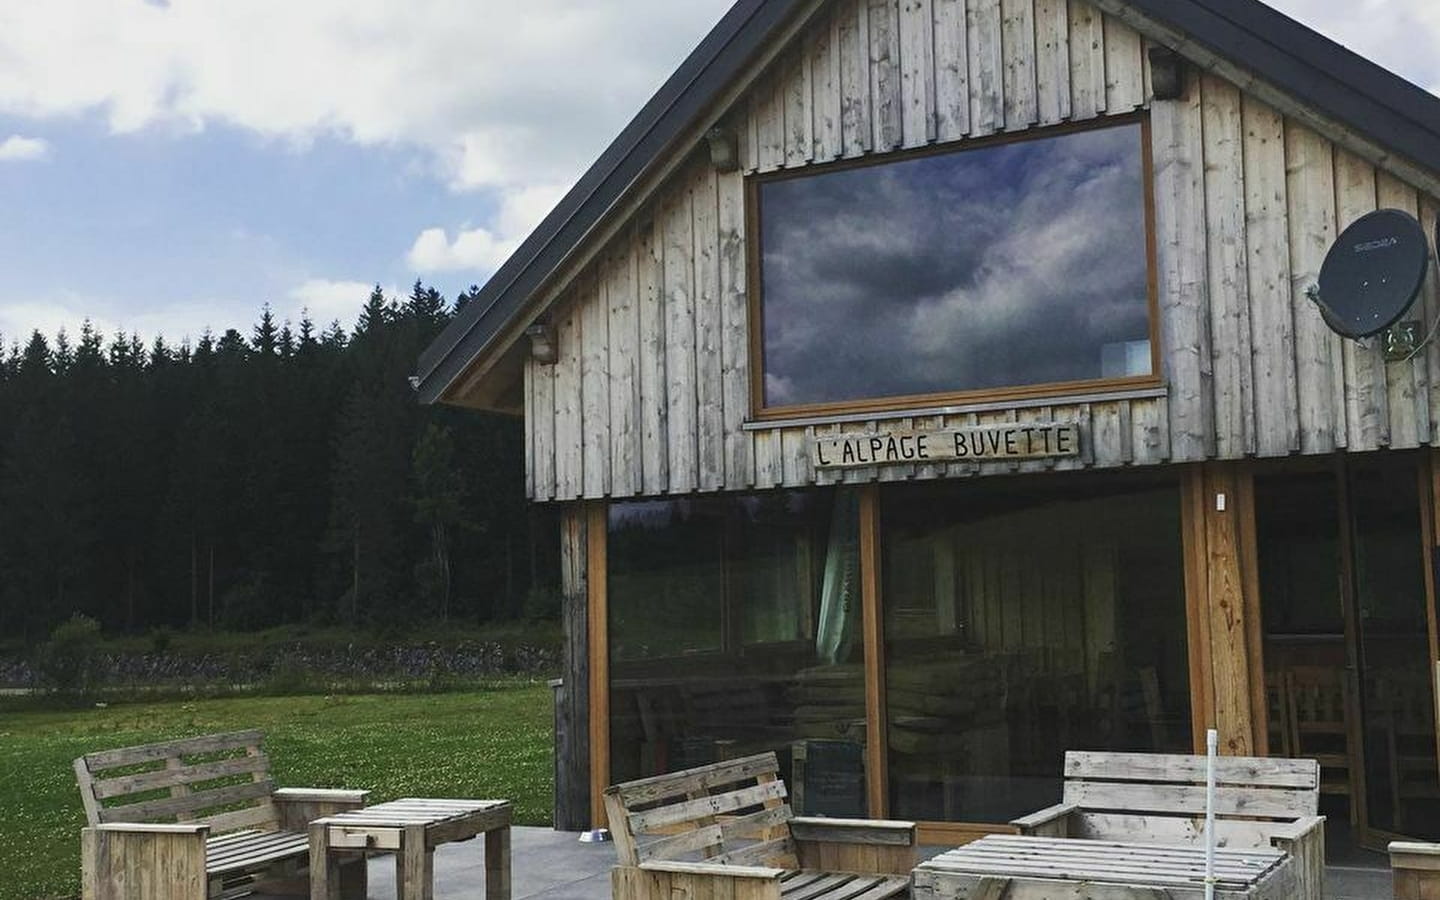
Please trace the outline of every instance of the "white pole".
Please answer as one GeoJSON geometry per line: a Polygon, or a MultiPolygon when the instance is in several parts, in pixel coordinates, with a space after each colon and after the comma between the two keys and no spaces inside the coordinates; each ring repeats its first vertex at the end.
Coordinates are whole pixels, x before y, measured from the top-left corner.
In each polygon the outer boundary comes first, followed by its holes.
{"type": "Polygon", "coordinates": [[[1216,759],[1218,751],[1218,733],[1214,728],[1207,731],[1207,763],[1205,829],[1205,900],[1214,900],[1215,892],[1215,853],[1217,838],[1215,830],[1216,759]]]}

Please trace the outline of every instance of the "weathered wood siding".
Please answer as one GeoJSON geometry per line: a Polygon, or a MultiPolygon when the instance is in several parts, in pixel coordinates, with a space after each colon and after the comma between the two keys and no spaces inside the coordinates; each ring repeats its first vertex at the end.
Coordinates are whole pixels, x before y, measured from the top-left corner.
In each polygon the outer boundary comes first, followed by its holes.
{"type": "MultiPolygon", "coordinates": [[[[1385,363],[1379,346],[1342,341],[1328,330],[1305,295],[1335,234],[1357,217],[1380,206],[1408,209],[1433,224],[1440,203],[1213,75],[1192,73],[1182,100],[1151,102],[1146,41],[1135,30],[1081,0],[840,0],[828,6],[726,117],[741,138],[742,171],[717,175],[698,152],[550,312],[560,343],[555,365],[526,364],[527,484],[536,500],[557,500],[957,476],[1048,468],[1109,467],[1431,444],[1440,428],[1440,390],[1432,389],[1431,371],[1440,372],[1440,346],[1433,345],[1406,362],[1385,363]],[[946,417],[878,417],[869,422],[748,430],[750,383],[745,177],[923,146],[1134,112],[1149,109],[1152,143],[1161,340],[1167,396],[982,411],[946,417]],[[811,468],[806,440],[816,432],[864,431],[882,423],[927,427],[1040,419],[1079,423],[1086,437],[1081,458],[1054,462],[931,465],[817,474],[811,468]]],[[[1440,314],[1433,277],[1423,300],[1427,324],[1440,314]]]]}

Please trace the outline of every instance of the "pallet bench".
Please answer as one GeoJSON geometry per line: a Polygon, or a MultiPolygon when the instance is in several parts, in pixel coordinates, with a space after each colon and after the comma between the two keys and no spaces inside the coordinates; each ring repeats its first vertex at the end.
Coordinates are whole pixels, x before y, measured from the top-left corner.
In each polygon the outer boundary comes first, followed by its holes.
{"type": "MultiPolygon", "coordinates": [[[[73,763],[89,826],[82,829],[82,888],[84,900],[227,900],[259,889],[303,891],[309,860],[308,824],[310,820],[364,806],[367,791],[275,788],[260,731],[245,731],[97,752],[80,757],[73,763]]],[[[346,896],[364,897],[366,885],[364,861],[344,867],[346,896]]]]}
{"type": "MultiPolygon", "coordinates": [[[[1062,803],[1011,822],[1023,835],[1164,845],[1203,846],[1206,781],[1205,756],[1067,751],[1062,803]]],[[[1324,896],[1324,817],[1318,815],[1320,772],[1316,760],[1220,756],[1216,763],[1216,845],[1228,849],[1276,849],[1294,858],[1295,898],[1319,900],[1324,896]]]]}
{"type": "Polygon", "coordinates": [[[771,752],[636,781],[608,788],[603,798],[619,861],[612,871],[612,896],[618,900],[669,900],[676,896],[732,897],[736,900],[885,900],[908,891],[909,873],[917,861],[915,823],[907,822],[795,817],[787,801],[785,783],[778,778],[778,760],[771,752]]]}
{"type": "Polygon", "coordinates": [[[1396,900],[1427,900],[1427,898],[1440,897],[1440,844],[1419,842],[1398,841],[1389,843],[1388,847],[1393,879],[1393,895],[1396,900]]]}
{"type": "MultiPolygon", "coordinates": [[[[991,835],[923,863],[914,870],[913,900],[1056,900],[1060,898],[1100,898],[1104,900],[1204,900],[1206,892],[1205,855],[1202,847],[1093,841],[1006,835],[991,835]]],[[[1290,900],[1296,896],[1294,859],[1274,849],[1217,850],[1215,897],[1219,900],[1290,900]]]]}

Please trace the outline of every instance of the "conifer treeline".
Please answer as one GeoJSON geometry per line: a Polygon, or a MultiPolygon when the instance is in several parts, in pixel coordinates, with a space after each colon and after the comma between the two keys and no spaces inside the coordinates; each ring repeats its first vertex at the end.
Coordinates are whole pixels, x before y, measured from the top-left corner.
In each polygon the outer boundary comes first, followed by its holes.
{"type": "Polygon", "coordinates": [[[132,631],[197,623],[240,630],[305,620],[381,626],[423,619],[484,621],[519,614],[536,567],[531,547],[544,548],[522,494],[520,427],[511,420],[417,404],[408,382],[420,351],[474,294],[473,288],[452,304],[420,283],[401,301],[374,289],[351,333],[335,323],[320,333],[307,317],[295,326],[277,323],[267,307],[248,338],[234,329],[177,346],[120,334],[107,341],[87,325],[73,343],[63,332],[50,341],[38,332],[0,357],[0,635],[36,637],[77,610],[97,618],[109,629],[132,631]]]}

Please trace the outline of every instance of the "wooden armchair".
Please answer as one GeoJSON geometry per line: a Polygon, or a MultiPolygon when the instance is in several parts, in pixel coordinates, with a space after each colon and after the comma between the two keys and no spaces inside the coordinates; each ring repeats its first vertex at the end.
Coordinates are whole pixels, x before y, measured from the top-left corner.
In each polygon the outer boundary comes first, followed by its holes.
{"type": "MultiPolygon", "coordinates": [[[[305,893],[309,852],[308,823],[314,819],[363,806],[368,790],[275,789],[259,731],[245,731],[97,752],[75,759],[74,767],[89,825],[82,830],[82,887],[84,900],[197,900],[235,897],[260,889],[270,893],[305,893]]],[[[342,868],[343,896],[363,898],[366,892],[365,859],[359,857],[342,868]]]]}
{"type": "MultiPolygon", "coordinates": [[[[1067,751],[1063,803],[1011,822],[1022,834],[1125,842],[1194,844],[1203,841],[1207,762],[1205,756],[1067,751]]],[[[1324,885],[1324,817],[1317,815],[1320,771],[1316,760],[1242,757],[1222,757],[1217,760],[1216,831],[1219,846],[1237,849],[1273,847],[1294,856],[1298,898],[1322,900],[1324,885]]]]}
{"type": "Polygon", "coordinates": [[[605,805],[619,860],[611,875],[615,900],[670,900],[675,896],[733,897],[737,900],[884,900],[908,890],[908,873],[917,864],[915,823],[906,822],[794,817],[786,799],[786,786],[778,777],[777,757],[771,752],[613,786],[604,793],[605,805]]]}

